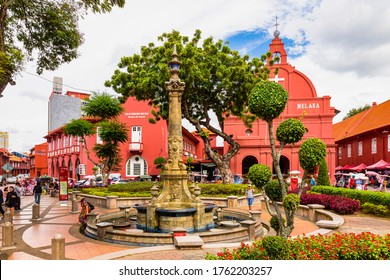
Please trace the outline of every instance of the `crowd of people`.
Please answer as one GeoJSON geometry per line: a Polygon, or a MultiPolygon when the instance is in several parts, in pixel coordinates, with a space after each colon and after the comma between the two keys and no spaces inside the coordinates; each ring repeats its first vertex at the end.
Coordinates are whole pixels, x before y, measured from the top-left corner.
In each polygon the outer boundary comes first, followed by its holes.
{"type": "Polygon", "coordinates": [[[387,188],[390,176],[387,170],[386,171],[375,173],[377,172],[355,173],[342,173],[340,172],[335,175],[336,179],[334,185],[336,187],[340,187],[353,189],[366,190],[371,189],[385,192],[387,188]]]}
{"type": "Polygon", "coordinates": [[[15,215],[15,211],[21,211],[21,196],[26,195],[34,195],[34,201],[36,204],[40,204],[41,195],[47,194],[54,195],[59,191],[59,180],[51,178],[48,180],[46,180],[39,178],[34,179],[25,177],[27,178],[22,178],[13,185],[5,186],[3,190],[0,189],[0,212],[3,218],[5,213],[4,207],[10,211],[11,218],[15,215]]]}

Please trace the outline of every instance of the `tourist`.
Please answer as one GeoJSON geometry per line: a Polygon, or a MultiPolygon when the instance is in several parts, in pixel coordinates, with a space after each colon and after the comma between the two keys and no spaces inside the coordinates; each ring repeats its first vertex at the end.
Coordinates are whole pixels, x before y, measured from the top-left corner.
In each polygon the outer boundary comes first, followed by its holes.
{"type": "Polygon", "coordinates": [[[349,180],[348,187],[348,188],[353,189],[355,188],[355,178],[354,180],[355,176],[353,174],[349,180]]]}
{"type": "Polygon", "coordinates": [[[40,180],[37,180],[37,182],[33,189],[34,198],[35,202],[35,204],[40,204],[41,195],[43,191],[42,187],[41,182],[40,180]]]}
{"type": "Polygon", "coordinates": [[[12,186],[9,186],[8,191],[6,198],[6,200],[5,205],[10,212],[11,214],[11,221],[14,215],[15,207],[17,204],[17,195],[12,186]]]}
{"type": "Polygon", "coordinates": [[[86,222],[87,216],[87,214],[91,212],[90,208],[87,201],[86,202],[85,198],[82,198],[80,202],[81,204],[81,210],[79,216],[79,222],[83,224],[87,223],[86,222]]]}
{"type": "Polygon", "coordinates": [[[14,187],[14,190],[17,196],[17,202],[15,206],[15,211],[19,211],[21,210],[20,205],[21,207],[21,193],[20,182],[17,182],[14,187]]]}
{"type": "Polygon", "coordinates": [[[311,176],[310,185],[312,187],[316,186],[316,182],[314,176],[311,176]]]}
{"type": "Polygon", "coordinates": [[[252,210],[252,207],[254,199],[254,190],[252,189],[252,185],[250,184],[248,184],[248,188],[245,193],[245,196],[248,202],[249,211],[250,210],[252,210]]]}

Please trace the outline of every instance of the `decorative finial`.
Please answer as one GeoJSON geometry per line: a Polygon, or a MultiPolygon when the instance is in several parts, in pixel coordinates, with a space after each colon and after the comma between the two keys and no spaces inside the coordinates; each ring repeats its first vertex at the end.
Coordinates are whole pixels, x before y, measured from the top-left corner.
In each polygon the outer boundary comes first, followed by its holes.
{"type": "Polygon", "coordinates": [[[169,65],[170,71],[172,75],[176,78],[178,78],[178,74],[180,70],[180,67],[181,63],[178,59],[178,55],[176,49],[176,44],[174,44],[173,47],[172,60],[168,63],[169,65]]]}
{"type": "Polygon", "coordinates": [[[276,30],[274,31],[274,35],[275,37],[279,37],[280,33],[278,30],[278,25],[279,25],[277,20],[278,20],[277,14],[275,17],[275,21],[276,21],[274,25],[276,30]]]}

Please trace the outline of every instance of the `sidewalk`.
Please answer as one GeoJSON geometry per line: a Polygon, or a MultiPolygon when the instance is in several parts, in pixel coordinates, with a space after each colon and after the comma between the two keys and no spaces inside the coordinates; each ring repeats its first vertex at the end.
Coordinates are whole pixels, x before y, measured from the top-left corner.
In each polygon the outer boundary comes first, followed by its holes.
{"type": "MultiPolygon", "coordinates": [[[[32,214],[33,196],[22,196],[22,210],[16,213],[14,219],[14,242],[17,249],[9,250],[2,250],[0,253],[0,260],[47,260],[51,259],[51,240],[57,234],[61,234],[65,239],[65,255],[66,259],[80,260],[90,259],[155,260],[202,260],[207,252],[214,253],[221,251],[224,247],[238,247],[239,243],[205,244],[201,250],[178,250],[173,245],[149,247],[130,246],[103,242],[91,239],[79,233],[78,213],[70,213],[71,209],[71,202],[67,202],[67,206],[61,206],[58,199],[46,195],[41,198],[40,210],[42,220],[37,222],[30,221],[32,214]]],[[[381,234],[390,233],[390,219],[351,215],[352,216],[344,216],[346,223],[338,230],[342,232],[355,232],[368,231],[381,234]]],[[[308,221],[296,218],[295,223],[295,228],[292,235],[307,234],[318,229],[316,225],[308,221]]],[[[97,207],[94,211],[101,213],[105,213],[110,210],[97,207]]],[[[268,220],[268,214],[263,211],[262,218],[268,220]]],[[[0,240],[2,237],[2,226],[0,229],[0,240]]],[[[259,204],[253,208],[259,208],[259,204]]]]}

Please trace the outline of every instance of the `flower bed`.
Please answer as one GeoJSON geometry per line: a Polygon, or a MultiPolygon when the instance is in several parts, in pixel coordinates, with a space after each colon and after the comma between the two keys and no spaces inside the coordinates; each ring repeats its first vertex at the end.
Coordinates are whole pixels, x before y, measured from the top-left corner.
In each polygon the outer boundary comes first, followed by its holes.
{"type": "Polygon", "coordinates": [[[340,188],[325,186],[316,186],[312,188],[313,192],[331,195],[336,195],[346,197],[357,200],[359,200],[361,205],[367,202],[377,205],[382,205],[388,207],[390,210],[390,193],[379,192],[375,191],[359,190],[340,188]]]}
{"type": "Polygon", "coordinates": [[[328,236],[324,236],[320,235],[307,237],[305,236],[287,240],[277,236],[271,236],[258,239],[250,245],[242,243],[241,247],[230,250],[226,249],[222,252],[215,254],[207,253],[205,259],[210,260],[267,260],[271,259],[282,260],[390,260],[390,233],[384,236],[372,234],[368,232],[357,234],[352,233],[344,234],[335,234],[328,236]]]}
{"type": "Polygon", "coordinates": [[[334,211],[340,214],[351,214],[359,210],[360,210],[360,202],[356,200],[344,197],[320,194],[309,194],[305,193],[301,195],[300,204],[304,205],[311,204],[320,204],[325,206],[325,209],[335,210],[334,211]]]}

